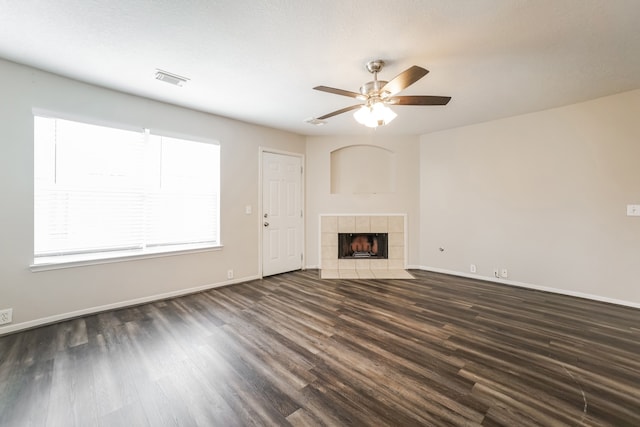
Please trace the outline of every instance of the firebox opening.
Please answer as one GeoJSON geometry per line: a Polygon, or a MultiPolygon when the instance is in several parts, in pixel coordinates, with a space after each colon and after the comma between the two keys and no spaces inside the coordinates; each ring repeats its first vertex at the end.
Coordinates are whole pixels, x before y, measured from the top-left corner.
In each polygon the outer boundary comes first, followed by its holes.
{"type": "Polygon", "coordinates": [[[338,259],[358,259],[363,258],[384,259],[388,259],[388,233],[338,233],[338,259]]]}

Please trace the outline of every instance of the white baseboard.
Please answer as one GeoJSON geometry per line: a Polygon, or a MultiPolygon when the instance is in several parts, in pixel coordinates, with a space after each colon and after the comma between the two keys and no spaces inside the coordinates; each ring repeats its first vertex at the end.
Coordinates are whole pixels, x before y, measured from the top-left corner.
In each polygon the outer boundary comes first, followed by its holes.
{"type": "MultiPolygon", "coordinates": [[[[109,304],[75,311],[4,326],[0,326],[0,336],[11,333],[79,317],[117,309],[186,295],[224,286],[255,280],[261,278],[256,275],[190,288],[109,304]]],[[[415,269],[475,279],[536,290],[571,296],[636,308],[640,308],[640,303],[621,300],[590,294],[542,286],[510,280],[477,275],[434,267],[409,265],[407,269],[415,269]]],[[[307,266],[306,269],[317,269],[317,266],[307,266]]]]}
{"type": "Polygon", "coordinates": [[[195,293],[215,288],[249,281],[261,278],[258,275],[224,281],[219,283],[211,284],[164,293],[103,305],[55,315],[24,322],[2,326],[0,326],[0,336],[11,333],[75,318],[94,314],[106,311],[111,310],[177,297],[195,293]]]}
{"type": "Polygon", "coordinates": [[[505,279],[490,277],[444,269],[426,266],[415,267],[421,270],[469,278],[503,284],[513,286],[536,290],[553,293],[576,297],[614,304],[624,306],[636,308],[640,308],[640,303],[638,303],[610,298],[602,296],[567,290],[542,286],[521,282],[505,279]]]}

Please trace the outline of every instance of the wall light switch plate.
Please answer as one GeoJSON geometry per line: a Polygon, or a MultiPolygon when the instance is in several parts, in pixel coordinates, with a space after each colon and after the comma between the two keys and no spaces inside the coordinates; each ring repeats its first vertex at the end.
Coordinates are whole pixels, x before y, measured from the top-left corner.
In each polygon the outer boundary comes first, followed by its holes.
{"type": "Polygon", "coordinates": [[[627,205],[627,216],[640,216],[640,205],[635,205],[629,204],[631,205],[627,205]]]}

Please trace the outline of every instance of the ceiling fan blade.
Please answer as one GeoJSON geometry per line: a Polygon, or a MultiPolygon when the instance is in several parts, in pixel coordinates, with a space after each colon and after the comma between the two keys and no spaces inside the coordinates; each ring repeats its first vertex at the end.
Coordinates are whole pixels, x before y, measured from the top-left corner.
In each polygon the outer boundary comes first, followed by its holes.
{"type": "Polygon", "coordinates": [[[392,105],[446,105],[451,99],[451,97],[443,96],[396,96],[387,99],[386,102],[392,105]]]}
{"type": "Polygon", "coordinates": [[[324,115],[320,117],[317,117],[318,120],[322,120],[341,114],[361,107],[363,105],[359,104],[356,104],[358,105],[354,105],[338,110],[332,112],[324,115]]]}
{"type": "Polygon", "coordinates": [[[426,75],[429,71],[421,67],[414,65],[401,73],[395,77],[385,85],[382,89],[383,93],[385,91],[392,95],[393,95],[403,90],[417,81],[426,75]]]}
{"type": "Polygon", "coordinates": [[[312,89],[334,94],[351,97],[357,99],[366,100],[366,96],[359,93],[354,92],[335,88],[324,86],[317,86],[312,89]]]}

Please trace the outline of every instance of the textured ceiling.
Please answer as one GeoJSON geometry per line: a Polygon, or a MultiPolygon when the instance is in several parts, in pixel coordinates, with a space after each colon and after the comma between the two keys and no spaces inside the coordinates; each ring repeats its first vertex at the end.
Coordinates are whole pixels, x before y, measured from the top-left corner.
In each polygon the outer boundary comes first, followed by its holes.
{"type": "Polygon", "coordinates": [[[636,0],[271,0],[0,0],[0,57],[98,85],[236,119],[308,135],[369,133],[369,129],[356,123],[350,112],[330,119],[325,126],[312,126],[303,121],[356,103],[353,99],[312,90],[313,86],[324,85],[355,91],[372,76],[363,67],[368,60],[381,58],[388,62],[379,78],[388,80],[413,64],[429,69],[431,73],[400,94],[405,95],[446,95],[454,97],[447,107],[396,106],[397,120],[375,131],[386,134],[419,134],[531,112],[640,88],[640,1],[636,0]],[[157,67],[192,79],[183,88],[172,86],[153,78],[157,67]]]}

